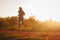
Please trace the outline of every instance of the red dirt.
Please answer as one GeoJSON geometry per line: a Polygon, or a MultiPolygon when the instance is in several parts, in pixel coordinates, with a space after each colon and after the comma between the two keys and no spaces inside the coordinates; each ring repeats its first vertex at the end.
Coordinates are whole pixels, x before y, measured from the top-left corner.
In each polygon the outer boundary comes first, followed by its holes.
{"type": "Polygon", "coordinates": [[[58,32],[26,32],[14,31],[0,31],[0,34],[3,34],[11,36],[15,36],[24,37],[37,38],[46,38],[48,40],[48,39],[55,40],[60,40],[60,33],[58,32]]]}

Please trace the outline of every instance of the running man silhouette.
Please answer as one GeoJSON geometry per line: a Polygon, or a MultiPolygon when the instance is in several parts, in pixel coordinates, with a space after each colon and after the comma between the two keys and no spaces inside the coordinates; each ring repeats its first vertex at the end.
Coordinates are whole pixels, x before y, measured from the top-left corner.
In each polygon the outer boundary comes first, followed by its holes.
{"type": "Polygon", "coordinates": [[[19,21],[19,31],[20,29],[20,24],[24,24],[24,17],[25,13],[20,6],[18,11],[19,15],[18,13],[19,21]]]}

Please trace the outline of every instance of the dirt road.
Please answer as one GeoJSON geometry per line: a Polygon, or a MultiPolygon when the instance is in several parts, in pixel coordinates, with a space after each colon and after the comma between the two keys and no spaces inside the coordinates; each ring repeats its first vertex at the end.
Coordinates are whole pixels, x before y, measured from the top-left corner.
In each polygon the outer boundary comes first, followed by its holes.
{"type": "Polygon", "coordinates": [[[49,40],[47,39],[52,40],[60,40],[60,33],[58,32],[26,32],[14,31],[0,31],[0,35],[4,35],[11,36],[15,36],[27,38],[33,38],[44,39],[49,40]]]}

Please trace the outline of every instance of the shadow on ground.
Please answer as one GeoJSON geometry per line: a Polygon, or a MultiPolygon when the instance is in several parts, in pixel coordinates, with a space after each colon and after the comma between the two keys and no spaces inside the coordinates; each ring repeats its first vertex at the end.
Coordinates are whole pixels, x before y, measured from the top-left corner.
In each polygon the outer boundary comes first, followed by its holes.
{"type": "Polygon", "coordinates": [[[0,40],[44,40],[46,39],[42,39],[30,38],[24,38],[12,36],[0,36],[0,40]]]}

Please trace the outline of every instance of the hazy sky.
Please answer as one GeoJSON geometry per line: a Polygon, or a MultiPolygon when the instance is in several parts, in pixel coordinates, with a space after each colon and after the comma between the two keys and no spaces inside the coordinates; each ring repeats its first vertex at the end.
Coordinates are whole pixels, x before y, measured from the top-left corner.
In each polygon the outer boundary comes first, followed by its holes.
{"type": "Polygon", "coordinates": [[[0,0],[0,16],[14,16],[18,15],[18,7],[21,6],[25,12],[26,13],[25,17],[29,17],[30,15],[34,15],[37,19],[45,21],[43,20],[49,20],[50,19],[60,21],[60,0],[0,0]]]}

